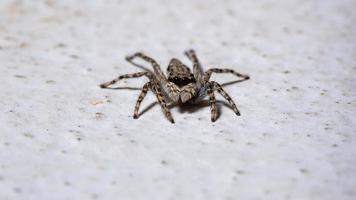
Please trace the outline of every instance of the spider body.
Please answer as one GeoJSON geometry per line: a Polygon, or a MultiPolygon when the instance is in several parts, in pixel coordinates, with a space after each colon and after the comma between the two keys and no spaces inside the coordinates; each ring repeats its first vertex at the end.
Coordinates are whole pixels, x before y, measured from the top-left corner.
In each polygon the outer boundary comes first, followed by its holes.
{"type": "Polygon", "coordinates": [[[176,58],[171,59],[167,68],[167,76],[164,74],[155,60],[141,53],[136,53],[133,55],[125,58],[131,63],[134,58],[138,57],[150,63],[155,71],[147,71],[130,74],[122,75],[113,80],[100,85],[101,88],[107,88],[111,85],[122,79],[129,78],[134,78],[144,76],[148,77],[149,81],[143,87],[135,106],[134,115],[134,119],[138,118],[138,113],[140,105],[149,90],[151,90],[156,96],[167,118],[174,124],[174,121],[168,108],[167,102],[172,103],[184,104],[198,101],[204,96],[208,95],[211,109],[211,119],[214,123],[218,116],[214,91],[218,91],[229,103],[231,107],[237,115],[241,115],[231,97],[224,91],[220,84],[214,81],[209,81],[210,77],[212,73],[231,73],[246,80],[249,79],[250,76],[241,74],[231,69],[226,69],[212,68],[203,73],[201,67],[194,51],[193,50],[189,50],[184,53],[193,63],[193,73],[189,68],[176,58]]]}

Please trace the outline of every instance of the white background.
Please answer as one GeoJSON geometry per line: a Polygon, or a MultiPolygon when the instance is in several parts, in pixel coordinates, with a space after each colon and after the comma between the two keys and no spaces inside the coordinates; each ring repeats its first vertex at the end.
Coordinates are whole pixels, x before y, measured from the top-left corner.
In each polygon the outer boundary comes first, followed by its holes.
{"type": "MultiPolygon", "coordinates": [[[[356,2],[352,0],[281,0],[167,1],[161,0],[139,1],[48,1],[2,0],[0,6],[0,200],[22,199],[26,200],[129,199],[284,199],[323,200],[356,198],[356,91],[355,87],[356,59],[356,2]],[[194,47],[205,69],[212,67],[229,67],[251,76],[251,80],[223,87],[236,102],[242,115],[238,118],[232,110],[220,103],[220,117],[216,123],[210,122],[210,106],[176,107],[171,110],[176,123],[172,125],[164,116],[159,105],[155,105],[136,120],[131,118],[140,87],[148,80],[143,78],[118,83],[122,87],[130,87],[134,89],[102,90],[97,85],[119,75],[142,70],[125,62],[124,57],[138,51],[142,51],[155,58],[165,70],[170,58],[176,57],[191,65],[182,51],[194,47]]],[[[213,75],[212,79],[224,83],[237,79],[231,75],[213,75]]],[[[141,106],[142,111],[156,100],[150,92],[141,106]]]]}

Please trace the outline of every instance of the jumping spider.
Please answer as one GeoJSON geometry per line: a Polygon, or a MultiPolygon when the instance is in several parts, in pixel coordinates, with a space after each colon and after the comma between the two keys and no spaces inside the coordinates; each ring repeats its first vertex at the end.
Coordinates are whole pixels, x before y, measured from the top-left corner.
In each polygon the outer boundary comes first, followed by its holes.
{"type": "Polygon", "coordinates": [[[167,69],[168,79],[156,61],[142,53],[135,53],[134,55],[126,57],[126,60],[132,63],[133,58],[138,57],[150,63],[155,71],[147,71],[130,74],[122,75],[112,81],[106,82],[100,85],[101,88],[106,88],[122,79],[139,77],[144,76],[148,77],[149,81],[144,85],[136,103],[133,117],[137,119],[139,115],[138,113],[140,105],[147,93],[149,89],[155,94],[167,118],[174,124],[174,121],[168,108],[167,102],[180,104],[191,103],[201,100],[204,96],[208,95],[211,109],[211,118],[212,122],[216,121],[218,114],[214,91],[217,90],[229,103],[231,107],[238,116],[240,113],[231,97],[225,92],[220,84],[214,81],[209,81],[212,73],[231,73],[246,80],[249,79],[250,76],[241,74],[231,69],[224,69],[212,68],[204,72],[202,70],[194,50],[189,50],[184,53],[193,63],[193,74],[189,68],[176,58],[171,59],[167,69]]]}

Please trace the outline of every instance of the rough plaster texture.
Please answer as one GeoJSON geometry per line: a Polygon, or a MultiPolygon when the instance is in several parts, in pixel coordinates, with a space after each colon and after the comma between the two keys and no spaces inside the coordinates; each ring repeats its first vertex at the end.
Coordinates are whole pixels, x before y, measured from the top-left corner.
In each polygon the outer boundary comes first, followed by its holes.
{"type": "MultiPolygon", "coordinates": [[[[138,1],[41,1],[1,0],[0,5],[0,112],[0,200],[22,199],[26,200],[131,199],[299,199],[307,200],[356,199],[356,91],[355,87],[356,57],[356,3],[352,0],[315,0],[209,1],[205,0],[187,1],[166,1],[162,0],[138,1]],[[114,90],[102,90],[97,85],[120,74],[142,70],[125,62],[124,57],[137,51],[143,51],[157,59],[164,69],[171,57],[177,57],[190,64],[181,52],[189,48],[195,48],[203,66],[230,67],[251,76],[251,80],[225,86],[239,106],[242,116],[238,117],[228,108],[220,103],[221,116],[216,123],[210,123],[210,107],[173,108],[172,113],[177,123],[173,125],[166,120],[158,105],[153,106],[137,120],[132,119],[133,110],[140,88],[147,80],[143,78],[120,83],[119,86],[133,88],[114,90]]],[[[213,79],[223,83],[235,80],[232,75],[214,75],[213,79]]],[[[146,108],[156,100],[150,93],[143,102],[142,109],[146,108]]]]}

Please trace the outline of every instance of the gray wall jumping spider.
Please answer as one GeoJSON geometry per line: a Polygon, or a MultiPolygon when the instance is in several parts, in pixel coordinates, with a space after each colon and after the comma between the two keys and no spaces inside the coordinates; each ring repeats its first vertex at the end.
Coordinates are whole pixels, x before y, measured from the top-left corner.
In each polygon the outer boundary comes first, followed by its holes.
{"type": "Polygon", "coordinates": [[[216,121],[218,114],[214,90],[218,91],[229,103],[236,114],[240,116],[240,113],[231,97],[225,92],[220,84],[214,81],[209,81],[210,77],[212,73],[231,73],[246,80],[249,79],[250,76],[241,74],[231,69],[224,69],[212,68],[203,73],[194,50],[189,50],[184,53],[193,63],[193,74],[189,68],[176,58],[172,58],[167,69],[168,79],[156,61],[142,53],[135,53],[134,55],[126,57],[127,61],[131,62],[134,58],[138,57],[150,63],[155,71],[147,71],[130,74],[122,75],[113,80],[100,85],[101,88],[106,88],[122,79],[139,77],[144,76],[148,77],[149,81],[144,85],[136,103],[133,117],[137,120],[140,105],[147,93],[149,89],[155,94],[167,118],[174,124],[174,121],[168,108],[167,101],[171,103],[192,103],[201,100],[204,96],[208,95],[211,109],[211,118],[212,122],[216,121]]]}

